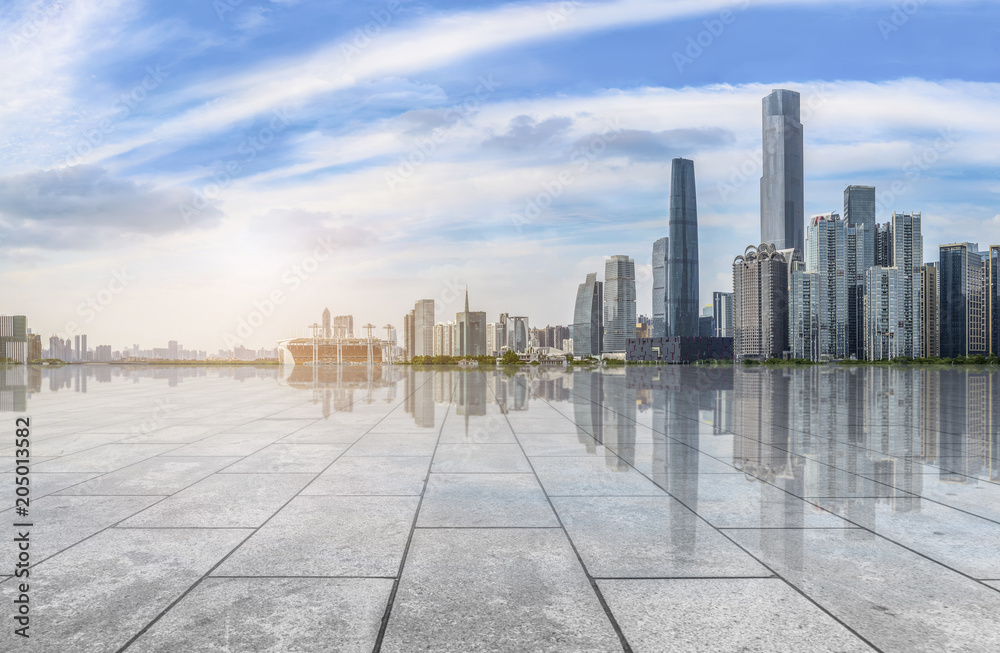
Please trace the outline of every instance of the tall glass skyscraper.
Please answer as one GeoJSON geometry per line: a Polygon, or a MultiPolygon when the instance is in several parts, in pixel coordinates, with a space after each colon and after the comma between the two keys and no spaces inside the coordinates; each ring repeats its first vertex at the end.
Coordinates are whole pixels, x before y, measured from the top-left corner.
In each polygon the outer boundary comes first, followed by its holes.
{"type": "Polygon", "coordinates": [[[574,356],[599,356],[602,348],[604,332],[603,321],[603,283],[597,280],[597,273],[592,273],[587,275],[585,283],[579,286],[576,300],[572,333],[573,347],[574,356]]]}
{"type": "Polygon", "coordinates": [[[777,250],[794,249],[801,257],[804,251],[804,206],[803,129],[800,119],[800,93],[788,90],[776,90],[763,99],[763,175],[761,179],[761,242],[774,245],[777,250]]]}
{"type": "Polygon", "coordinates": [[[699,335],[699,274],[697,209],[694,161],[676,157],[672,162],[669,226],[669,236],[667,270],[667,335],[671,337],[694,337],[699,335]]]}
{"type": "Polygon", "coordinates": [[[652,326],[652,337],[664,337],[668,336],[667,319],[667,267],[669,251],[669,238],[663,237],[654,242],[652,253],[653,281],[652,311],[653,315],[652,326]]]}
{"type": "Polygon", "coordinates": [[[636,311],[635,268],[633,259],[624,255],[615,255],[606,261],[604,297],[604,343],[603,352],[608,353],[625,352],[627,339],[635,337],[636,311]]]}
{"type": "Polygon", "coordinates": [[[875,264],[876,188],[872,186],[849,185],[844,192],[844,220],[848,225],[863,226],[865,230],[863,242],[863,268],[859,271],[862,276],[865,270],[875,264]]]}
{"type": "Polygon", "coordinates": [[[988,312],[987,289],[988,283],[986,254],[979,251],[977,243],[957,243],[939,246],[940,310],[940,355],[947,358],[975,355],[985,355],[988,351],[988,312]]]}
{"type": "MultiPolygon", "coordinates": [[[[849,258],[847,263],[848,269],[847,289],[848,297],[848,348],[847,355],[863,359],[864,349],[864,298],[865,272],[878,263],[876,257],[876,190],[874,186],[848,185],[844,192],[844,220],[848,227],[849,250],[856,252],[855,256],[849,258]]],[[[886,266],[891,266],[891,262],[881,263],[886,266]]]]}

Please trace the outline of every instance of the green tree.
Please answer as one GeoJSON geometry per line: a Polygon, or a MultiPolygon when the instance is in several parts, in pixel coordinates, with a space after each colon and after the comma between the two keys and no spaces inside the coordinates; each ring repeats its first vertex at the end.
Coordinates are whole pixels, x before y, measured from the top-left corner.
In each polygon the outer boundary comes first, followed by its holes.
{"type": "Polygon", "coordinates": [[[511,365],[520,363],[520,359],[516,352],[511,350],[507,350],[501,358],[501,363],[505,365],[511,365]]]}

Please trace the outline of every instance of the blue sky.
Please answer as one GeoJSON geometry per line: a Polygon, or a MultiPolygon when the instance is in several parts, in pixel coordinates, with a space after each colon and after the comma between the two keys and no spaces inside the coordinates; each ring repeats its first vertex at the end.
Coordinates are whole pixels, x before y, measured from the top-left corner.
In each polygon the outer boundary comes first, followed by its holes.
{"type": "Polygon", "coordinates": [[[184,2],[58,0],[2,3],[0,37],[7,72],[0,94],[0,312],[27,314],[36,333],[65,333],[73,322],[96,344],[160,346],[170,337],[190,347],[217,350],[235,337],[253,347],[303,333],[325,306],[361,321],[401,326],[402,316],[418,298],[436,298],[441,320],[460,309],[452,289],[469,285],[474,309],[529,315],[537,326],[570,322],[576,286],[613,253],[636,258],[640,312],[650,311],[650,244],[666,233],[669,164],[674,155],[695,159],[699,198],[702,301],[731,286],[731,258],[759,238],[760,98],[777,86],[800,91],[805,108],[806,215],[840,209],[846,184],[875,184],[880,193],[879,220],[896,211],[923,211],[926,260],[943,241],[1000,242],[1000,36],[997,3],[786,0],[612,0],[589,2],[363,2],[192,0],[184,2]],[[85,309],[123,268],[132,280],[98,311],[85,309]],[[237,337],[236,327],[256,311],[268,312],[260,324],[237,337]],[[276,290],[282,299],[269,313],[266,306],[276,290]],[[319,241],[331,255],[314,260],[319,241]]]}

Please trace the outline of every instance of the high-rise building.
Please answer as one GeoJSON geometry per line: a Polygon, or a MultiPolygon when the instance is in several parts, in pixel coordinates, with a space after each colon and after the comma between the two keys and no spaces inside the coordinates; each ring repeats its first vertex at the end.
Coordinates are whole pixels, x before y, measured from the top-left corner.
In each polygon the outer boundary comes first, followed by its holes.
{"type": "Polygon", "coordinates": [[[438,323],[434,325],[434,333],[433,356],[452,356],[456,355],[456,324],[450,321],[445,323],[438,323]]]}
{"type": "Polygon", "coordinates": [[[728,338],[733,336],[733,293],[717,292],[713,292],[713,315],[715,323],[715,337],[723,337],[728,338]]]}
{"type": "Polygon", "coordinates": [[[80,335],[74,335],[74,351],[72,357],[72,359],[77,361],[81,360],[80,339],[80,335]]]}
{"type": "MultiPolygon", "coordinates": [[[[988,323],[990,336],[989,343],[989,353],[1000,357],[1000,245],[992,245],[989,249],[988,257],[987,294],[988,310],[989,314],[988,323]]],[[[1000,420],[1000,400],[998,400],[996,409],[1000,420]]]]}
{"type": "Polygon", "coordinates": [[[814,271],[806,271],[801,263],[797,263],[791,274],[789,322],[789,345],[792,357],[797,359],[822,360],[820,317],[822,312],[821,297],[821,273],[814,271]]]}
{"type": "Polygon", "coordinates": [[[28,336],[26,324],[26,316],[20,315],[0,315],[0,357],[22,364],[28,363],[28,336]]]}
{"type": "Polygon", "coordinates": [[[959,356],[987,355],[989,349],[989,304],[987,295],[989,259],[987,254],[979,251],[977,243],[954,243],[940,246],[939,254],[940,310],[940,351],[942,357],[953,358],[959,356]]]}
{"type": "Polygon", "coordinates": [[[41,336],[37,334],[28,333],[28,351],[27,360],[29,361],[40,359],[42,358],[42,346],[41,336]]]}
{"type": "Polygon", "coordinates": [[[411,359],[414,355],[415,347],[415,310],[410,310],[404,317],[404,324],[403,329],[404,333],[402,346],[405,350],[407,358],[411,359]]]}
{"type": "Polygon", "coordinates": [[[487,355],[494,356],[498,356],[501,348],[504,343],[502,336],[499,329],[499,323],[487,323],[486,328],[486,343],[487,355]]]}
{"type": "Polygon", "coordinates": [[[331,314],[328,308],[324,308],[322,315],[322,332],[324,338],[332,338],[331,321],[331,314]]]}
{"type": "Polygon", "coordinates": [[[353,315],[342,315],[333,317],[333,333],[335,338],[346,339],[354,337],[353,324],[353,315]]]}
{"type": "Polygon", "coordinates": [[[530,346],[530,339],[531,333],[528,316],[514,316],[504,313],[500,315],[500,322],[504,345],[510,350],[516,352],[526,352],[530,346]]]}
{"type": "Polygon", "coordinates": [[[84,361],[88,360],[88,354],[87,335],[83,333],[80,337],[80,342],[81,350],[79,359],[84,361]]]}
{"type": "MultiPolygon", "coordinates": [[[[668,337],[686,337],[697,336],[699,332],[699,273],[697,207],[694,161],[676,157],[672,162],[668,254],[666,267],[667,275],[667,312],[666,323],[668,337]]],[[[606,296],[611,293],[606,287],[606,296]]],[[[611,277],[606,277],[607,284],[611,277]]]]}
{"type": "MultiPolygon", "coordinates": [[[[179,359],[179,350],[180,348],[177,341],[171,340],[168,343],[168,349],[167,358],[171,360],[175,360],[179,359]]],[[[86,348],[85,339],[84,340],[84,348],[86,348]]]]}
{"type": "Polygon", "coordinates": [[[865,337],[866,357],[870,360],[889,360],[900,357],[918,357],[924,354],[922,342],[923,327],[921,320],[923,259],[922,255],[921,214],[902,214],[894,213],[891,225],[893,267],[876,265],[866,271],[865,298],[865,337]]]}
{"type": "MultiPolygon", "coordinates": [[[[814,283],[809,283],[810,300],[818,303],[817,327],[819,341],[816,346],[817,360],[843,359],[847,357],[847,326],[848,312],[847,267],[848,249],[846,224],[836,212],[815,216],[811,219],[806,233],[806,271],[819,273],[814,283]]],[[[795,303],[797,296],[793,291],[789,299],[792,303],[790,316],[798,312],[795,303]]]]}
{"type": "Polygon", "coordinates": [[[903,323],[901,337],[895,345],[899,356],[919,357],[923,355],[920,323],[921,307],[921,275],[923,264],[923,243],[920,213],[906,214],[894,213],[892,217],[893,264],[899,271],[903,294],[896,298],[901,301],[901,309],[898,314],[903,323]]]}
{"type": "Polygon", "coordinates": [[[668,332],[667,321],[667,285],[668,281],[667,270],[669,251],[669,238],[665,237],[657,240],[653,243],[652,258],[653,285],[652,308],[653,317],[652,324],[652,337],[666,337],[668,332]]]}
{"type": "MultiPolygon", "coordinates": [[[[424,356],[433,355],[433,336],[435,304],[433,299],[423,299],[415,301],[413,324],[414,339],[412,356],[424,356]]],[[[336,331],[336,321],[334,327],[336,331]]]]}
{"type": "Polygon", "coordinates": [[[776,250],[795,249],[801,257],[804,251],[804,192],[803,127],[800,121],[800,93],[788,90],[775,90],[763,100],[763,175],[761,179],[761,239],[763,243],[773,245],[776,250]]]}
{"type": "Polygon", "coordinates": [[[599,356],[602,349],[604,334],[603,309],[604,305],[603,288],[603,283],[597,280],[597,273],[591,273],[586,276],[586,281],[579,286],[576,298],[572,333],[573,349],[574,355],[582,357],[589,356],[599,356]]]}
{"type": "Polygon", "coordinates": [[[891,267],[895,264],[893,258],[894,250],[892,228],[892,224],[888,222],[883,224],[876,224],[874,239],[875,252],[873,264],[883,267],[891,267]]]}
{"type": "Polygon", "coordinates": [[[734,297],[733,301],[734,357],[738,363],[747,358],[759,360],[782,357],[787,349],[788,327],[788,263],[772,244],[763,243],[759,246],[749,246],[744,254],[736,257],[733,264],[734,297]]]}
{"type": "Polygon", "coordinates": [[[843,217],[845,222],[856,227],[864,227],[863,243],[859,248],[858,260],[863,261],[859,268],[859,273],[862,278],[865,270],[875,264],[876,191],[875,186],[848,185],[844,192],[844,212],[843,217]]]}
{"type": "MultiPolygon", "coordinates": [[[[635,275],[634,260],[624,255],[615,255],[606,260],[604,296],[604,339],[603,352],[608,353],[625,352],[627,339],[635,337],[636,311],[635,275]]],[[[668,316],[668,325],[673,321],[668,316]]]]}
{"type": "Polygon", "coordinates": [[[921,338],[924,349],[922,354],[926,357],[940,357],[940,327],[938,267],[934,262],[923,265],[921,273],[922,278],[921,285],[921,325],[922,331],[921,338]]]}
{"type": "Polygon", "coordinates": [[[873,231],[874,225],[870,228],[865,225],[856,225],[848,223],[846,227],[846,242],[847,246],[846,265],[847,313],[847,349],[846,354],[847,358],[864,359],[864,295],[865,271],[872,265],[865,252],[869,233],[873,231]]]}
{"type": "Polygon", "coordinates": [[[486,312],[469,312],[468,290],[466,288],[465,303],[465,310],[456,314],[456,331],[455,350],[457,356],[480,356],[487,355],[486,312]]]}

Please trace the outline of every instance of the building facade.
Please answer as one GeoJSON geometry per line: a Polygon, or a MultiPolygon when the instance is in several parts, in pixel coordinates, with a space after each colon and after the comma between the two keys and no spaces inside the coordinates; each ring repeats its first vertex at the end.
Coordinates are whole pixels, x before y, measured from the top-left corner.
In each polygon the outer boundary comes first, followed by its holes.
{"type": "Polygon", "coordinates": [[[572,333],[573,349],[574,355],[582,357],[589,356],[599,356],[602,350],[604,335],[603,309],[604,311],[603,283],[597,280],[597,273],[592,273],[587,275],[585,282],[579,286],[576,298],[572,333]]]}
{"type": "Polygon", "coordinates": [[[28,338],[26,322],[26,316],[20,315],[0,315],[0,358],[5,358],[24,365],[28,360],[28,338]]]}
{"type": "Polygon", "coordinates": [[[468,291],[466,289],[465,304],[465,310],[456,314],[455,356],[480,356],[487,355],[487,349],[486,312],[470,312],[469,307],[468,291]]]}
{"type": "Polygon", "coordinates": [[[927,263],[922,267],[921,296],[921,317],[922,339],[925,357],[940,357],[940,336],[939,289],[938,266],[934,263],[927,263]]]}
{"type": "Polygon", "coordinates": [[[763,100],[763,175],[761,179],[761,241],[772,246],[777,250],[795,249],[801,257],[804,251],[804,181],[803,148],[803,127],[800,121],[800,93],[788,90],[775,90],[763,100]]]}
{"type": "MultiPolygon", "coordinates": [[[[807,229],[806,250],[806,271],[818,274],[810,285],[811,300],[818,309],[816,320],[818,342],[815,347],[816,357],[808,357],[812,360],[827,360],[842,359],[848,357],[848,303],[847,264],[848,256],[847,225],[836,212],[812,217],[807,229]]],[[[795,303],[797,296],[793,291],[790,298],[792,304],[791,315],[798,313],[795,303]]]]}
{"type": "Polygon", "coordinates": [[[667,285],[668,281],[667,270],[669,251],[669,238],[665,237],[657,240],[653,243],[652,256],[653,289],[652,300],[652,331],[653,337],[667,337],[667,285]]]}
{"type": "Polygon", "coordinates": [[[977,243],[953,243],[939,246],[940,307],[940,351],[942,357],[951,358],[962,356],[987,355],[989,350],[989,308],[987,297],[989,259],[987,254],[980,252],[977,243]]]}
{"type": "Polygon", "coordinates": [[[733,337],[733,293],[717,292],[713,292],[713,315],[715,322],[715,336],[729,338],[733,337]]]}
{"type": "Polygon", "coordinates": [[[694,161],[676,157],[672,162],[668,254],[666,268],[668,281],[666,286],[667,306],[666,326],[668,335],[672,337],[693,337],[699,334],[699,262],[698,239],[697,206],[694,161]]]}
{"type": "Polygon", "coordinates": [[[733,266],[734,298],[733,303],[734,325],[734,358],[738,364],[745,359],[763,360],[782,357],[787,349],[788,327],[788,265],[783,255],[771,244],[762,242],[761,246],[749,246],[744,254],[736,257],[733,266]]]}
{"type": "Polygon", "coordinates": [[[342,339],[354,338],[353,321],[353,315],[342,315],[333,317],[333,331],[334,337],[342,339]]]}
{"type": "Polygon", "coordinates": [[[865,297],[865,336],[866,356],[868,360],[889,360],[900,357],[919,357],[924,356],[922,314],[923,241],[921,233],[921,213],[905,214],[894,213],[888,233],[892,235],[892,266],[875,265],[866,271],[865,297]]]}
{"type": "Polygon", "coordinates": [[[814,360],[821,360],[820,316],[821,312],[820,273],[803,270],[801,266],[793,270],[791,277],[789,323],[789,344],[792,358],[814,360]]]}
{"type": "Polygon", "coordinates": [[[603,353],[625,353],[626,339],[635,337],[636,309],[635,274],[634,260],[624,255],[615,255],[606,260],[604,295],[604,334],[603,353]]]}

